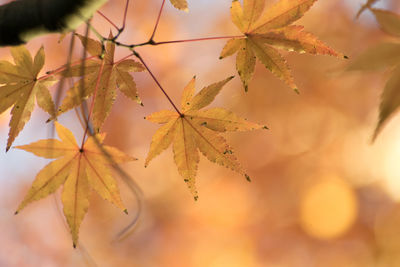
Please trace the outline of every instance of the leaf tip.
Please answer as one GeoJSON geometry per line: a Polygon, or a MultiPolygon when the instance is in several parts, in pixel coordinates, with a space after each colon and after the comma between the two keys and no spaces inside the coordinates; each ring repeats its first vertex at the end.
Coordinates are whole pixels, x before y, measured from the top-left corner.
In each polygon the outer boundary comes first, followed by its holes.
{"type": "Polygon", "coordinates": [[[298,88],[295,88],[293,89],[295,93],[299,95],[300,94],[300,90],[299,92],[298,88]]]}
{"type": "Polygon", "coordinates": [[[20,214],[19,213],[18,209],[17,211],[15,211],[14,215],[20,214]]]}
{"type": "Polygon", "coordinates": [[[73,244],[73,248],[76,249],[76,245],[74,241],[73,244]]]}
{"type": "Polygon", "coordinates": [[[223,59],[222,55],[221,57],[220,55],[219,60],[223,59]]]}
{"type": "Polygon", "coordinates": [[[250,177],[246,174],[244,175],[247,181],[250,182],[251,182],[251,181],[250,177]]]}
{"type": "Polygon", "coordinates": [[[269,129],[265,124],[262,128],[262,129],[269,130],[269,129]]]}
{"type": "Polygon", "coordinates": [[[11,147],[8,145],[6,148],[6,152],[8,152],[11,147]]]}
{"type": "Polygon", "coordinates": [[[198,196],[196,196],[198,195],[194,196],[194,200],[197,201],[198,200],[198,196]]]}
{"type": "Polygon", "coordinates": [[[128,210],[126,209],[125,209],[122,211],[126,214],[128,214],[128,210]]]}
{"type": "Polygon", "coordinates": [[[344,59],[348,59],[350,58],[346,55],[344,55],[343,57],[344,59]]]}

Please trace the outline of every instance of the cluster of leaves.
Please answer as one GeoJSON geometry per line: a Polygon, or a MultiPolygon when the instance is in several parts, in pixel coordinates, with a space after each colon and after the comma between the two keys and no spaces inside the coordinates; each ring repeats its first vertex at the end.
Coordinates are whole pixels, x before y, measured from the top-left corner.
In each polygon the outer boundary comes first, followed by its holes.
{"type": "MultiPolygon", "coordinates": [[[[379,117],[373,136],[373,140],[376,138],[384,125],[393,114],[400,106],[400,43],[396,42],[382,42],[364,52],[348,66],[348,70],[352,70],[373,71],[385,69],[390,69],[391,75],[384,88],[381,98],[379,117]]],[[[386,10],[372,8],[371,6],[375,1],[370,1],[360,10],[359,15],[364,10],[368,8],[375,17],[381,29],[386,33],[394,37],[400,38],[400,15],[386,10]]]]}
{"type": "MultiPolygon", "coordinates": [[[[27,145],[15,147],[42,157],[56,159],[40,171],[27,195],[18,208],[17,213],[34,200],[38,200],[54,192],[63,184],[62,200],[65,214],[75,246],[78,241],[79,227],[87,211],[91,187],[101,196],[126,212],[122,203],[116,183],[111,173],[110,166],[135,159],[112,147],[102,145],[105,135],[100,133],[103,124],[110,112],[115,100],[118,89],[129,98],[141,104],[133,77],[130,73],[147,70],[167,97],[175,110],[164,110],[153,113],[145,118],[152,122],[163,124],[154,134],[145,164],[147,166],[149,162],[172,144],[174,157],[179,172],[196,200],[198,196],[195,184],[200,152],[211,161],[235,171],[250,179],[239,163],[231,148],[220,133],[228,131],[246,131],[267,128],[266,126],[250,122],[223,108],[202,109],[211,103],[233,76],[205,87],[195,95],[195,77],[184,87],[180,109],[176,107],[135,49],[135,45],[120,45],[111,33],[108,37],[98,41],[76,34],[91,57],[43,76],[38,76],[44,64],[45,59],[43,47],[39,50],[33,60],[24,46],[11,49],[15,64],[5,61],[0,61],[0,113],[12,106],[9,137],[7,145],[7,151],[19,133],[29,119],[34,106],[35,97],[39,106],[50,115],[50,120],[57,120],[60,115],[85,103],[90,96],[92,100],[87,122],[93,124],[94,132],[86,139],[89,127],[87,124],[81,146],[76,142],[71,132],[59,123],[55,122],[56,131],[61,141],[54,139],[41,140],[27,145]],[[67,92],[60,106],[56,107],[51,97],[48,87],[65,78],[78,78],[67,92]],[[126,58],[114,60],[116,44],[130,49],[140,62],[126,58]]],[[[220,58],[230,56],[237,52],[236,67],[244,87],[247,92],[249,82],[253,74],[257,57],[272,73],[293,89],[298,90],[285,60],[275,48],[304,53],[345,57],[340,53],[336,52],[310,33],[304,31],[303,26],[293,25],[317,0],[281,0],[264,12],[265,0],[244,0],[243,9],[239,1],[233,0],[231,10],[232,21],[244,35],[229,40],[223,49],[220,58]]],[[[187,10],[187,0],[170,0],[175,7],[182,10],[187,10]]],[[[147,45],[154,45],[153,35],[147,45]]]]}

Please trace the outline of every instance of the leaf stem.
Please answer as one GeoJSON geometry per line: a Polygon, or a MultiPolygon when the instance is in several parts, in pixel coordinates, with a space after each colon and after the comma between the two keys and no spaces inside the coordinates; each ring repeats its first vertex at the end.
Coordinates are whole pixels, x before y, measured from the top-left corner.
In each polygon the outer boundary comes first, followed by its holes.
{"type": "Polygon", "coordinates": [[[151,71],[147,65],[144,61],[142,57],[135,51],[133,51],[133,53],[139,60],[144,66],[151,76],[160,89],[166,97],[170,103],[179,115],[182,116],[182,114],[176,106],[172,100],[163,88],[157,79],[151,71]]]}
{"type": "Polygon", "coordinates": [[[126,3],[124,11],[123,19],[123,23],[122,26],[119,30],[121,32],[125,29],[127,14],[128,9],[129,5],[129,0],[127,0],[126,3]]]}
{"type": "Polygon", "coordinates": [[[101,78],[104,66],[105,60],[102,60],[99,71],[99,74],[96,81],[95,89],[93,95],[91,104],[88,115],[86,123],[86,128],[82,139],[81,148],[82,150],[84,147],[84,143],[89,129],[90,121],[93,112],[95,101],[97,94],[101,78]]]}
{"type": "Polygon", "coordinates": [[[117,29],[115,30],[119,30],[119,29],[113,21],[112,21],[105,15],[100,11],[98,9],[97,13],[100,15],[107,21],[115,28],[117,29]]]}
{"type": "Polygon", "coordinates": [[[152,41],[155,35],[161,16],[164,6],[165,2],[165,0],[163,0],[161,6],[161,7],[159,11],[155,25],[152,33],[149,39],[149,41],[152,41]]]}

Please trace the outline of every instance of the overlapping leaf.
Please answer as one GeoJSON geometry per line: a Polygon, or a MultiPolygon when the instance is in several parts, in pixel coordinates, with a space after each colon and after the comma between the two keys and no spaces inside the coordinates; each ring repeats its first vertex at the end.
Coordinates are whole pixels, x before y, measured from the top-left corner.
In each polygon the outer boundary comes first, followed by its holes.
{"type": "Polygon", "coordinates": [[[15,63],[15,65],[7,61],[0,61],[0,113],[2,113],[12,106],[11,114],[12,116],[9,124],[10,128],[6,150],[8,150],[19,133],[24,127],[26,123],[30,119],[35,103],[35,98],[39,107],[50,114],[54,116],[55,112],[55,107],[50,94],[48,90],[48,86],[52,85],[55,81],[53,77],[49,77],[38,80],[38,75],[44,65],[45,57],[43,46],[38,50],[33,60],[27,49],[22,46],[11,48],[11,52],[15,63]]]}
{"type": "MultiPolygon", "coordinates": [[[[82,65],[72,66],[68,73],[64,72],[63,75],[71,77],[84,76],[83,81],[79,80],[75,82],[73,86],[67,92],[67,94],[57,112],[57,116],[71,109],[80,105],[86,98],[95,93],[93,115],[93,124],[97,132],[98,132],[111,110],[112,106],[115,101],[117,87],[125,95],[129,98],[136,101],[141,104],[141,100],[138,96],[135,82],[129,72],[133,72],[144,71],[144,67],[140,63],[130,59],[114,62],[114,58],[115,44],[109,41],[106,46],[104,57],[101,59],[95,59],[87,60],[84,64],[84,68],[82,71],[82,65]]],[[[91,55],[96,56],[102,54],[102,47],[100,42],[78,35],[83,44],[91,55]]]]}
{"type": "Polygon", "coordinates": [[[145,164],[147,166],[149,162],[172,144],[175,162],[178,168],[179,173],[183,177],[195,199],[197,199],[197,192],[195,186],[195,180],[199,158],[198,150],[212,162],[222,165],[248,177],[240,165],[231,148],[223,137],[217,132],[234,131],[245,131],[257,129],[266,128],[265,126],[249,122],[229,111],[222,108],[214,108],[203,110],[202,109],[210,104],[225,84],[234,77],[230,77],[222,81],[210,85],[202,89],[199,93],[194,96],[195,88],[195,78],[193,78],[185,88],[182,96],[180,113],[175,111],[165,110],[153,113],[145,118],[152,122],[163,124],[156,132],[153,137],[148,155],[145,164]]]}
{"type": "Polygon", "coordinates": [[[72,133],[66,128],[55,121],[56,130],[61,141],[54,139],[41,140],[28,145],[18,146],[16,148],[22,149],[41,157],[56,159],[43,168],[38,174],[30,189],[22,202],[18,208],[16,214],[20,211],[27,205],[32,202],[43,198],[54,192],[63,184],[62,200],[63,206],[63,211],[71,232],[74,246],[77,244],[80,225],[89,207],[89,198],[92,187],[100,196],[116,205],[117,207],[126,212],[126,209],[122,202],[117,184],[112,175],[109,166],[112,163],[120,163],[135,160],[135,158],[129,156],[113,147],[103,145],[99,147],[103,141],[105,135],[98,135],[88,138],[82,148],[77,143],[72,133]]]}
{"type": "MultiPolygon", "coordinates": [[[[372,139],[375,139],[385,123],[400,106],[400,43],[390,42],[384,42],[386,43],[381,43],[369,49],[363,53],[348,66],[347,70],[380,70],[388,68],[392,70],[391,76],[387,82],[383,91],[381,98],[379,119],[372,139]]],[[[376,9],[370,9],[383,31],[396,37],[400,37],[400,15],[388,11],[376,9]]]]}
{"type": "Polygon", "coordinates": [[[303,26],[291,25],[292,23],[301,18],[306,11],[313,5],[316,0],[281,0],[263,13],[265,0],[244,0],[243,8],[238,0],[233,0],[231,8],[231,17],[233,22],[245,36],[242,38],[234,38],[229,40],[221,52],[220,59],[230,56],[237,52],[236,63],[236,67],[246,92],[253,74],[256,62],[256,58],[277,77],[282,80],[289,86],[295,90],[297,89],[286,61],[275,48],[282,49],[289,51],[322,55],[330,55],[338,57],[344,56],[326,45],[315,36],[303,30],[303,26]]]}

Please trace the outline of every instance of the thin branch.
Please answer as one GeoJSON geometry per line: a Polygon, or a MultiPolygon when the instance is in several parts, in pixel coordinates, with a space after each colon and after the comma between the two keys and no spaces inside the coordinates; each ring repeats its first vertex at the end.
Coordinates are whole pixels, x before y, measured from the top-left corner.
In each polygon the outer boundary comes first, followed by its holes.
{"type": "Polygon", "coordinates": [[[152,34],[149,39],[149,41],[152,41],[154,37],[159,23],[163,9],[164,8],[165,0],[163,0],[161,7],[159,11],[159,12],[154,28],[152,34]]]}
{"type": "Polygon", "coordinates": [[[193,42],[211,40],[227,39],[236,38],[243,38],[246,36],[242,35],[238,35],[236,36],[229,36],[211,37],[200,38],[190,39],[176,40],[157,42],[155,42],[151,45],[160,45],[167,44],[180,43],[193,42]]]}
{"type": "Polygon", "coordinates": [[[157,79],[151,71],[140,55],[135,51],[133,51],[133,53],[140,61],[144,66],[149,73],[160,89],[166,97],[170,103],[180,116],[184,116],[182,114],[176,106],[172,100],[163,88],[157,79]]]}
{"type": "Polygon", "coordinates": [[[114,22],[113,22],[105,15],[100,11],[98,9],[97,13],[100,15],[106,20],[115,28],[117,29],[115,30],[119,30],[119,29],[114,22]]]}
{"type": "Polygon", "coordinates": [[[118,30],[121,32],[125,29],[126,21],[127,13],[129,4],[129,0],[127,0],[126,3],[124,13],[123,19],[123,23],[121,28],[118,30]]]}
{"type": "Polygon", "coordinates": [[[187,39],[176,40],[157,42],[151,40],[142,43],[129,45],[123,44],[116,42],[116,45],[127,47],[131,48],[144,46],[149,45],[155,46],[160,45],[167,44],[180,43],[195,42],[200,41],[217,40],[224,39],[241,38],[245,38],[245,35],[235,35],[231,36],[225,36],[207,37],[203,38],[187,39]]]}

